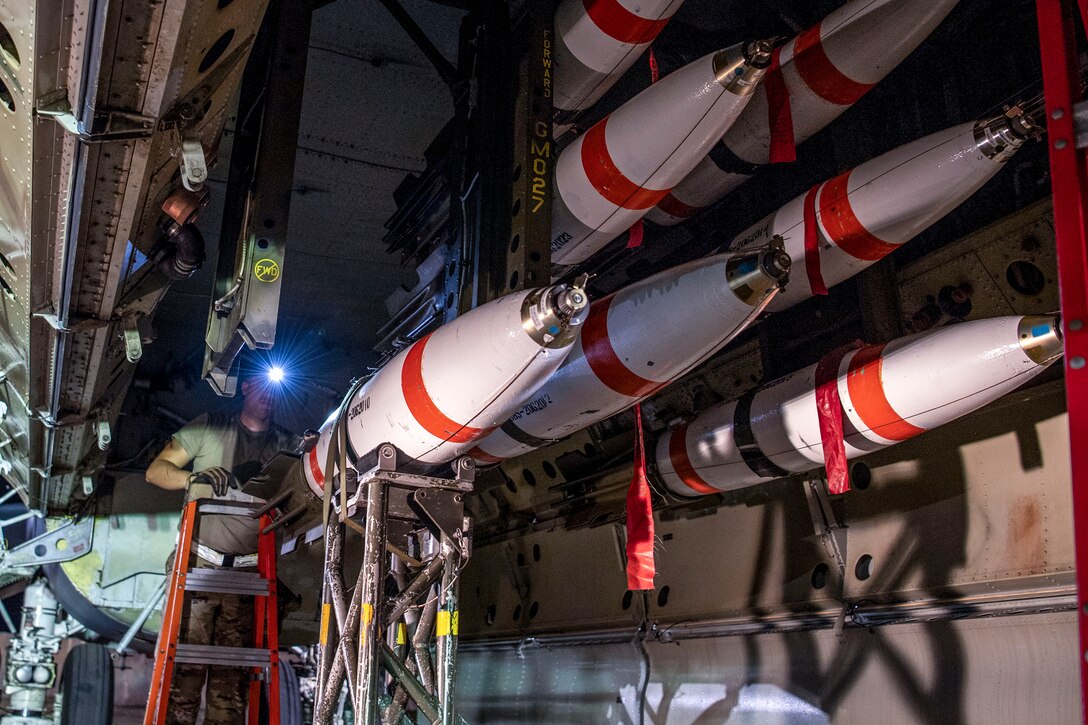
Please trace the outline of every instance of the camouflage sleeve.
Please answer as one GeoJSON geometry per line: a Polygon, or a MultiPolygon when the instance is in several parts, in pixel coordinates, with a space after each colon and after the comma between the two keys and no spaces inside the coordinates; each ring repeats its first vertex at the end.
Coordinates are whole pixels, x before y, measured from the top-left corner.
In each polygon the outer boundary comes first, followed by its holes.
{"type": "Polygon", "coordinates": [[[191,421],[173,435],[173,440],[195,459],[202,454],[209,428],[209,415],[205,413],[191,421]]]}

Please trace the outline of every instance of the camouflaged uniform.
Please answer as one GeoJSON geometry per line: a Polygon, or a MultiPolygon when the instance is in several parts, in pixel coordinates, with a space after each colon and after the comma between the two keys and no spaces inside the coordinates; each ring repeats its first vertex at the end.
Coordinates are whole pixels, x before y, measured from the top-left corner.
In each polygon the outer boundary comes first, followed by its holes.
{"type": "MultiPolygon", "coordinates": [[[[279,451],[293,449],[294,439],[287,430],[275,425],[263,433],[253,433],[244,428],[237,415],[201,415],[174,434],[174,441],[193,457],[192,468],[197,471],[220,466],[232,471],[242,484],[279,451]]],[[[204,724],[221,725],[243,723],[250,674],[246,668],[180,664],[175,669],[170,694],[167,722],[179,725],[190,725],[196,722],[206,678],[207,682],[204,724]]],[[[253,597],[236,595],[198,592],[187,596],[178,642],[206,645],[253,647],[253,597]]],[[[200,516],[194,540],[222,554],[245,555],[257,552],[258,521],[247,517],[205,514],[200,516]]],[[[248,488],[243,491],[232,488],[219,499],[264,502],[272,493],[248,488]]],[[[187,491],[186,500],[215,497],[209,485],[193,483],[187,491]]],[[[190,565],[200,568],[220,568],[191,553],[190,565]]],[[[237,571],[256,571],[256,567],[236,568],[237,571]]]]}

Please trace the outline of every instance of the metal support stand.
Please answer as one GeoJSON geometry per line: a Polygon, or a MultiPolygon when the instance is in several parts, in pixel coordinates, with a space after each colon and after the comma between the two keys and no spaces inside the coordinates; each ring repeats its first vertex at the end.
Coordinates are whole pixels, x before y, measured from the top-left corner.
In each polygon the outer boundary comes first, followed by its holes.
{"type": "Polygon", "coordinates": [[[467,457],[454,461],[452,479],[408,473],[398,467],[396,448],[387,444],[378,448],[378,466],[358,476],[358,485],[340,512],[341,520],[356,531],[363,524],[363,560],[351,605],[343,618],[336,617],[334,634],[331,612],[344,608],[344,591],[334,583],[343,581],[341,552],[346,531],[334,522],[326,530],[325,586],[322,616],[319,679],[313,721],[315,725],[332,725],[346,673],[354,673],[353,701],[356,724],[401,723],[409,697],[430,721],[447,725],[461,721],[455,707],[456,650],[458,630],[458,585],[461,568],[470,555],[471,520],[464,516],[464,494],[471,491],[475,471],[473,461],[467,457]],[[396,594],[388,595],[387,573],[396,581],[396,594]],[[433,641],[436,655],[433,672],[430,653],[433,641]]]}
{"type": "Polygon", "coordinates": [[[1088,3],[1069,0],[1037,0],[1037,14],[1040,38],[1050,161],[1063,333],[1065,350],[1064,367],[1071,449],[1071,469],[1077,576],[1078,619],[1080,635],[1079,663],[1081,672],[1082,720],[1088,722],[1088,554],[1088,441],[1088,270],[1088,137],[1088,108],[1083,95],[1076,38],[1075,20],[1079,9],[1081,28],[1088,19],[1088,3]]]}
{"type": "Polygon", "coordinates": [[[458,579],[461,567],[460,548],[443,534],[442,539],[442,554],[446,562],[443,572],[436,623],[436,656],[438,667],[436,686],[439,703],[440,722],[452,724],[454,715],[454,697],[456,666],[456,646],[458,634],[458,579]]]}
{"type": "Polygon", "coordinates": [[[360,490],[366,489],[365,533],[364,538],[363,585],[361,601],[362,613],[359,636],[358,655],[358,669],[355,708],[360,723],[374,723],[377,717],[379,687],[378,674],[378,654],[381,644],[381,622],[385,575],[385,546],[387,535],[386,519],[387,483],[380,475],[360,485],[360,490]]]}

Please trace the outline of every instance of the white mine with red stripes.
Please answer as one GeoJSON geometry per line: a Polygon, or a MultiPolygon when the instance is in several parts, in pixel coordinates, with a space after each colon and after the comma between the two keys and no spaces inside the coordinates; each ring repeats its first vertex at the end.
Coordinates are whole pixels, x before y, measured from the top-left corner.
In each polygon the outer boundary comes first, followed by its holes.
{"type": "Polygon", "coordinates": [[[968,198],[997,173],[1035,130],[1032,121],[1015,107],[1004,115],[991,120],[961,124],[899,147],[812,188],[737,236],[728,247],[739,250],[762,245],[776,235],[785,238],[785,247],[795,264],[790,284],[771,304],[769,309],[784,309],[862,271],[942,218],[968,198]]]}
{"type": "Polygon", "coordinates": [[[705,159],[646,217],[657,224],[678,224],[746,182],[757,166],[769,163],[771,139],[770,113],[783,108],[782,99],[788,98],[790,114],[778,132],[791,133],[795,144],[805,141],[843,113],[909,55],[929,35],[959,0],[852,0],[777,50],[778,59],[742,114],[705,159]]]}
{"type": "Polygon", "coordinates": [[[522,454],[604,419],[645,398],[685,374],[729,342],[754,319],[789,271],[789,259],[779,247],[738,255],[728,254],[697,260],[643,280],[593,304],[574,348],[561,368],[503,425],[469,453],[482,463],[492,463],[522,454]]]}
{"type": "Polygon", "coordinates": [[[441,327],[400,353],[360,388],[323,425],[318,443],[306,456],[303,468],[308,484],[318,495],[323,490],[329,445],[338,419],[345,425],[348,444],[347,458],[353,465],[383,443],[393,443],[404,455],[427,464],[438,464],[459,457],[517,410],[521,403],[552,376],[570,352],[590,308],[582,286],[557,285],[547,288],[515,293],[476,308],[441,327]]]}
{"type": "Polygon", "coordinates": [[[680,69],[645,90],[605,118],[563,150],[556,164],[552,224],[552,261],[559,271],[584,261],[618,235],[630,228],[694,167],[738,116],[760,81],[771,55],[768,41],[754,41],[708,55],[680,69]]]}
{"type": "Polygon", "coordinates": [[[557,40],[554,56],[555,69],[553,102],[558,123],[566,123],[597,102],[646,50],[681,5],[684,0],[647,0],[640,2],[617,0],[562,0],[555,13],[555,29],[557,40]]]}
{"type": "MultiPolygon", "coordinates": [[[[871,346],[847,353],[840,363],[836,382],[842,406],[845,449],[848,460],[901,442],[977,410],[1036,377],[1063,354],[1059,321],[1055,315],[1001,317],[966,322],[895,340],[885,346],[871,346]]],[[[670,491],[685,498],[736,489],[821,467],[824,460],[816,402],[816,364],[760,387],[738,400],[717,405],[698,415],[694,420],[667,433],[656,443],[656,465],[659,476],[670,491]]]]}

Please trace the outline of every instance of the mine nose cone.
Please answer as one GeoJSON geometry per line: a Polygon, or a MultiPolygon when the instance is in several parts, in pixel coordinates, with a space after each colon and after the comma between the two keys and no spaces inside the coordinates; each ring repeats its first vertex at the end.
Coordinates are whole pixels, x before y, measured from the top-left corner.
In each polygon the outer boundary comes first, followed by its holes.
{"type": "Polygon", "coordinates": [[[720,85],[738,96],[747,96],[754,92],[771,64],[774,45],[773,40],[765,39],[740,43],[718,51],[711,56],[715,78],[720,85]]]}
{"type": "Polygon", "coordinates": [[[589,298],[581,280],[572,284],[563,283],[534,291],[525,298],[522,308],[522,326],[530,337],[545,347],[556,349],[569,346],[575,338],[578,329],[588,316],[589,306],[589,298]]]}
{"type": "Polygon", "coordinates": [[[761,263],[765,272],[774,279],[779,280],[785,279],[788,275],[791,268],[792,260],[789,254],[781,249],[770,249],[762,256],[761,263]]]}
{"type": "Polygon", "coordinates": [[[577,279],[569,288],[557,290],[556,307],[565,318],[570,319],[578,312],[584,309],[589,303],[588,295],[585,290],[586,279],[584,276],[577,279]]]}
{"type": "Polygon", "coordinates": [[[1018,334],[1020,345],[1030,359],[1040,365],[1049,365],[1064,354],[1060,315],[1055,314],[1025,316],[1020,320],[1018,334]]]}
{"type": "Polygon", "coordinates": [[[745,46],[743,52],[746,63],[756,68],[764,69],[769,67],[771,63],[774,47],[774,43],[773,39],[750,40],[745,46]]]}

